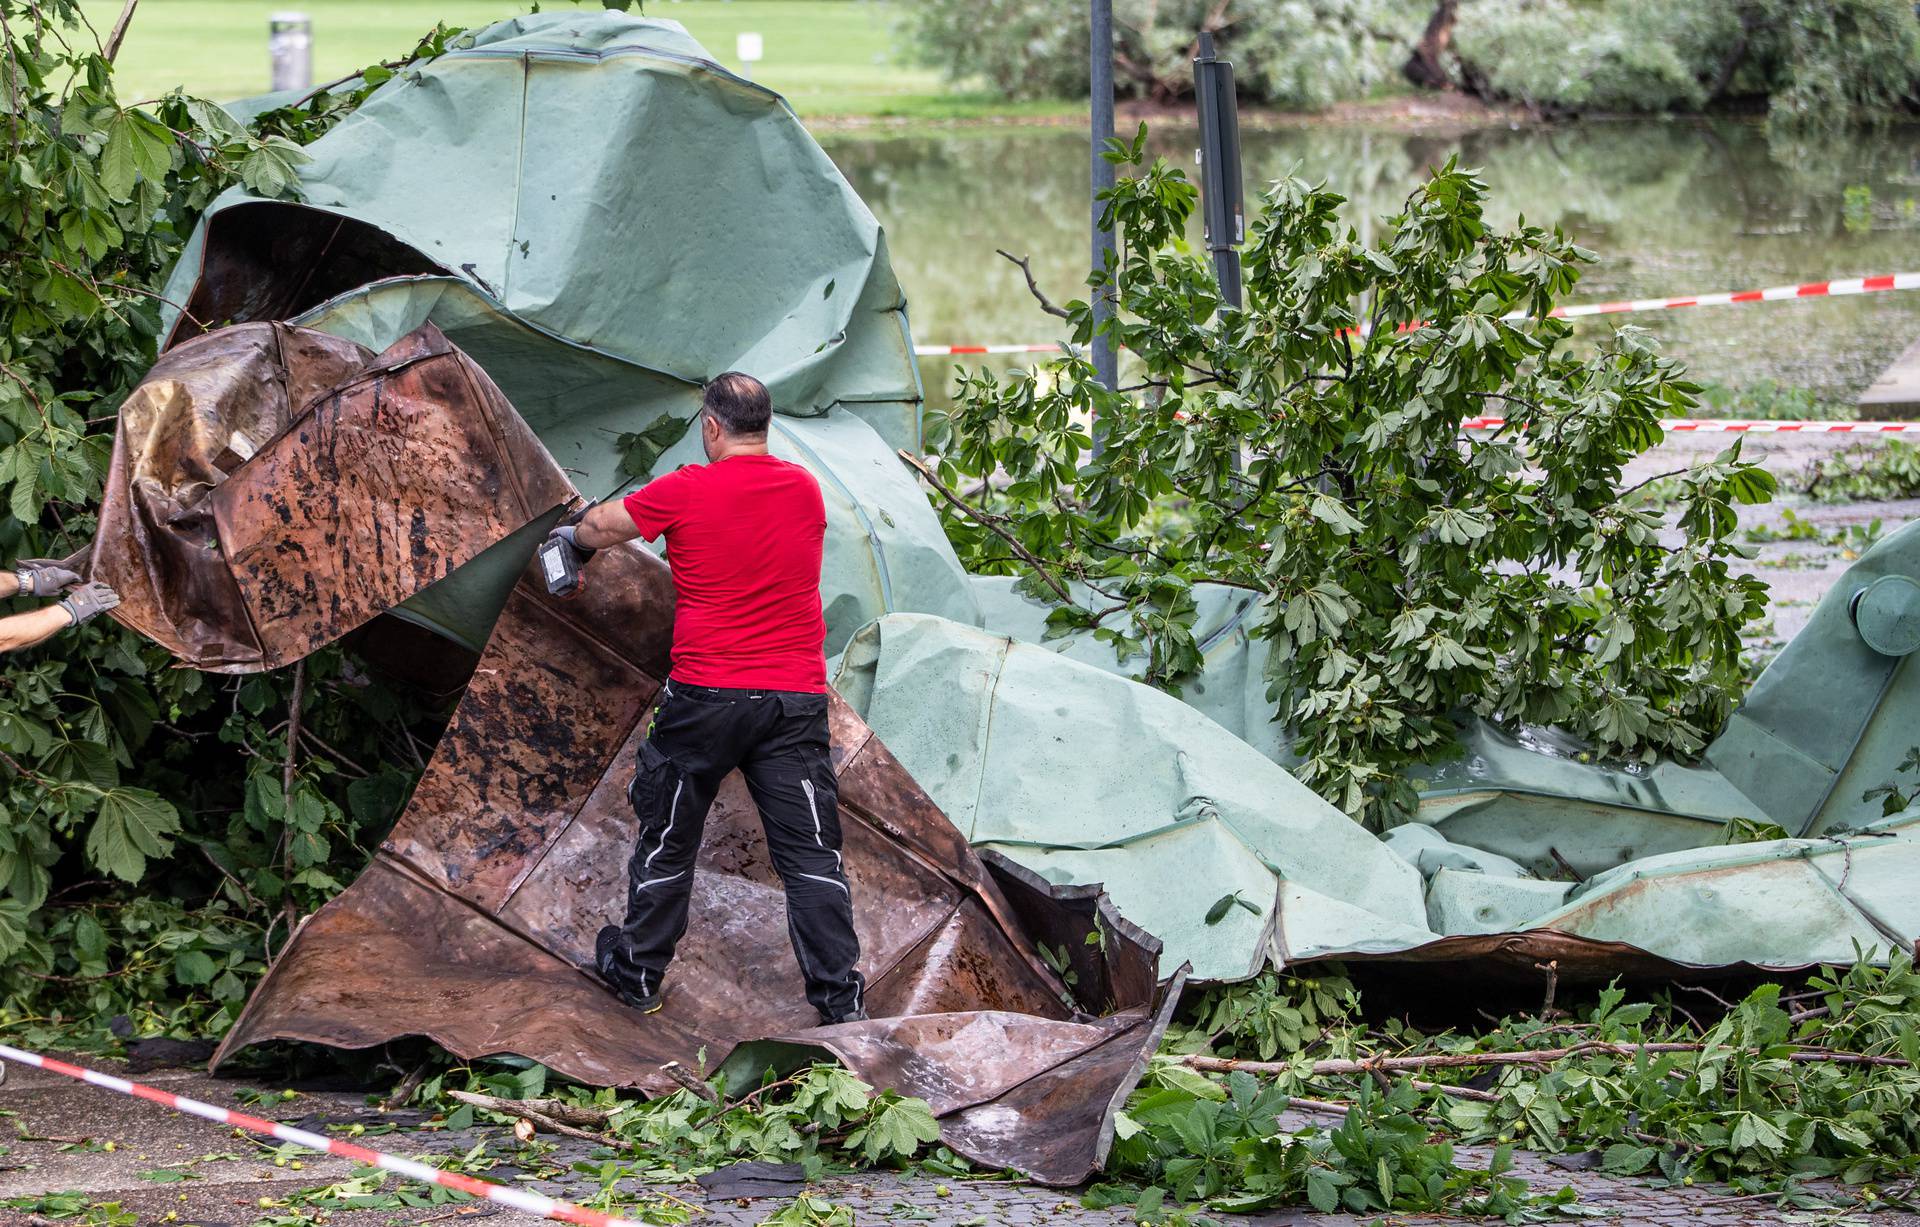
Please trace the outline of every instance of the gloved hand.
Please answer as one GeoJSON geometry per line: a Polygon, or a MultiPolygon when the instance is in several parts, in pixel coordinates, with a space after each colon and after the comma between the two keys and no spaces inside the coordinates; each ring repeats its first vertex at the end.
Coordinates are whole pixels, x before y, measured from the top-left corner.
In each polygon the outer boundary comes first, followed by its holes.
{"type": "Polygon", "coordinates": [[[563,599],[577,596],[585,587],[586,579],[584,567],[595,551],[578,544],[575,525],[563,524],[551,532],[538,551],[540,566],[549,594],[563,599]]]}
{"type": "Polygon", "coordinates": [[[583,566],[598,550],[583,546],[576,540],[577,524],[563,524],[553,530],[549,537],[561,539],[574,553],[576,566],[583,566]]]}
{"type": "Polygon", "coordinates": [[[40,596],[51,596],[81,582],[81,575],[52,560],[21,560],[15,563],[15,573],[21,595],[40,596]]]}
{"type": "Polygon", "coordinates": [[[72,619],[75,627],[118,605],[121,601],[116,592],[104,583],[94,581],[83,584],[69,592],[58,604],[72,619]]]}

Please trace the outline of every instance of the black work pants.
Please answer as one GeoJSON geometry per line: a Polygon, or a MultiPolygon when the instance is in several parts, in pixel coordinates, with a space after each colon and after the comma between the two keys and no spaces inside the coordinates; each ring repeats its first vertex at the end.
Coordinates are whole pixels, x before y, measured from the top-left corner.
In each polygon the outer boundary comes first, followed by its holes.
{"type": "Polygon", "coordinates": [[[855,967],[859,954],[847,882],[841,864],[836,778],[830,761],[826,695],[799,692],[714,689],[666,682],[628,794],[640,823],[630,866],[625,923],[600,971],[617,987],[643,997],[658,990],[676,946],[686,931],[695,864],[707,815],[722,779],[738,767],[762,818],[773,865],[785,887],[790,938],[811,1004],[830,1022],[860,1009],[864,983],[855,967]]]}

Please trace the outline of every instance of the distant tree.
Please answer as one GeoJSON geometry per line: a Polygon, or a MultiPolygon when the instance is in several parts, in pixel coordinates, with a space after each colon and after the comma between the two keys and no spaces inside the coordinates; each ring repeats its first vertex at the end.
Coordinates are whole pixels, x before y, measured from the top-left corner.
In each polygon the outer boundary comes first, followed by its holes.
{"type": "MultiPolygon", "coordinates": [[[[1402,0],[1118,0],[1115,6],[1116,89],[1121,95],[1167,102],[1190,96],[1197,35],[1212,32],[1223,55],[1233,59],[1242,100],[1294,107],[1322,107],[1339,100],[1364,96],[1393,77],[1413,38],[1418,14],[1402,0]]],[[[1088,17],[1086,0],[917,0],[902,9],[902,32],[912,57],[960,82],[983,78],[996,93],[1012,98],[1084,95],[1088,85],[1088,17]]]]}
{"type": "Polygon", "coordinates": [[[1440,0],[1402,69],[1405,76],[1416,86],[1434,90],[1451,88],[1453,77],[1445,62],[1451,48],[1453,30],[1457,19],[1459,0],[1440,0]]]}

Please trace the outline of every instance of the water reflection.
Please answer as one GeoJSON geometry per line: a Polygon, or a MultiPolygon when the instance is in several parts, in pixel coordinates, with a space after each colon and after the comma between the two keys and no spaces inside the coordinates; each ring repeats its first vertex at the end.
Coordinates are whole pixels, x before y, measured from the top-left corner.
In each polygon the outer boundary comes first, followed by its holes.
{"type": "MultiPolygon", "coordinates": [[[[1772,140],[1758,124],[1647,121],[1441,133],[1346,126],[1246,132],[1248,191],[1295,165],[1347,195],[1356,227],[1393,211],[1425,170],[1457,153],[1492,184],[1494,217],[1561,226],[1603,258],[1575,293],[1576,300],[1668,295],[1919,269],[1920,127],[1797,141],[1772,140]]],[[[893,260],[908,294],[917,339],[931,344],[1050,340],[1056,332],[1027,296],[1019,272],[993,254],[996,247],[1032,256],[1036,277],[1061,301],[1085,292],[1085,135],[1074,131],[970,129],[932,135],[825,137],[826,148],[887,228],[893,260]]],[[[1764,378],[1848,400],[1920,333],[1920,292],[1636,316],[1705,380],[1737,386],[1764,378]]],[[[1152,138],[1157,153],[1191,167],[1193,132],[1162,128],[1152,138]]],[[[950,377],[944,366],[930,362],[924,371],[931,391],[950,377]]],[[[1582,327],[1616,327],[1617,319],[1582,327]]]]}

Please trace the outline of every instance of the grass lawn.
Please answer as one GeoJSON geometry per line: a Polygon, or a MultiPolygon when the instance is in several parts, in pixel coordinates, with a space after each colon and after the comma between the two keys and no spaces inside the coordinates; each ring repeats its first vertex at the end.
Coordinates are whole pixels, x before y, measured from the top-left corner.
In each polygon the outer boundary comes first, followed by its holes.
{"type": "MultiPolygon", "coordinates": [[[[150,98],[176,86],[222,101],[264,92],[268,87],[267,24],[270,12],[301,10],[313,19],[315,83],[328,81],[405,52],[437,21],[476,27],[527,11],[509,0],[142,0],[116,64],[120,97],[150,98]]],[[[886,0],[655,0],[645,5],[646,15],[679,21],[722,64],[737,71],[736,34],[755,30],[764,37],[764,57],[751,74],[784,94],[797,112],[807,116],[899,116],[930,119],[984,115],[1054,114],[1073,109],[1072,103],[1006,105],[982,93],[954,93],[936,72],[899,62],[893,36],[894,7],[886,0]]],[[[120,9],[117,0],[85,0],[85,11],[103,37],[120,9]]]]}

